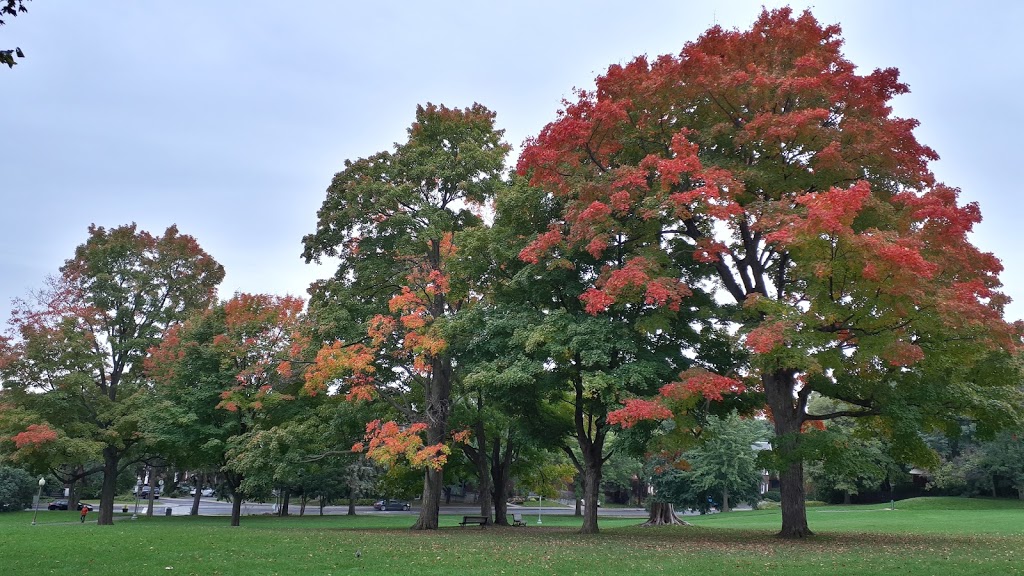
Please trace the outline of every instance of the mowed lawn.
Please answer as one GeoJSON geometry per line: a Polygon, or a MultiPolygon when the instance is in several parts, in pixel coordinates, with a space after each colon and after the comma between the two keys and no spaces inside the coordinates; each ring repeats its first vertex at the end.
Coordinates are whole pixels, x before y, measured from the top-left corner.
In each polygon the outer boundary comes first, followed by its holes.
{"type": "Polygon", "coordinates": [[[569,516],[545,516],[541,527],[528,515],[528,528],[460,528],[456,516],[442,516],[442,530],[426,532],[409,531],[414,516],[396,514],[352,517],[244,517],[240,528],[230,528],[226,517],[189,517],[119,518],[114,526],[100,527],[93,522],[79,524],[76,512],[39,512],[39,525],[31,526],[32,513],[0,513],[0,574],[194,575],[336,575],[343,574],[396,575],[517,574],[527,575],[766,574],[889,574],[932,575],[1024,574],[1024,502],[933,498],[897,502],[895,511],[879,505],[811,508],[807,511],[815,537],[799,541],[782,541],[773,536],[780,523],[779,511],[738,512],[686,518],[696,526],[675,528],[639,528],[637,519],[601,520],[601,534],[584,536],[576,533],[580,520],[569,516]]]}

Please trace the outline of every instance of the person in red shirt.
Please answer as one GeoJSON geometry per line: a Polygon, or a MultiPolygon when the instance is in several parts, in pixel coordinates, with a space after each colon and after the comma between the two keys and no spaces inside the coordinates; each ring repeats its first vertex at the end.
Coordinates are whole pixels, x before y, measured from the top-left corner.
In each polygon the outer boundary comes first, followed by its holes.
{"type": "Polygon", "coordinates": [[[82,504],[81,509],[80,515],[80,519],[81,523],[84,523],[89,510],[89,506],[82,504]]]}

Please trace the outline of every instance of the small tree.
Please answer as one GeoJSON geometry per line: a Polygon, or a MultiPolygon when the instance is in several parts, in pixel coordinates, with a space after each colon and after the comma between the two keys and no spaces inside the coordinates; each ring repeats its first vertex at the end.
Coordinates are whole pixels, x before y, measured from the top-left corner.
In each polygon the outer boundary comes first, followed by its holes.
{"type": "Polygon", "coordinates": [[[37,480],[25,470],[8,466],[0,466],[0,512],[4,512],[24,510],[31,505],[37,489],[37,480]]]}

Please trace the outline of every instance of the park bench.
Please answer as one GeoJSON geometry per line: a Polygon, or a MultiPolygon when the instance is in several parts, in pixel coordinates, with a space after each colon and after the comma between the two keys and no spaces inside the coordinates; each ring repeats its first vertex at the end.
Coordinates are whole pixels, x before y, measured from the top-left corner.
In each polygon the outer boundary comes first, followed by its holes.
{"type": "Polygon", "coordinates": [[[513,522],[512,526],[526,526],[526,522],[524,521],[521,513],[512,513],[513,522]]]}
{"type": "Polygon", "coordinates": [[[483,528],[488,522],[489,518],[485,516],[463,516],[463,520],[458,524],[463,527],[469,524],[478,524],[483,528]]]}

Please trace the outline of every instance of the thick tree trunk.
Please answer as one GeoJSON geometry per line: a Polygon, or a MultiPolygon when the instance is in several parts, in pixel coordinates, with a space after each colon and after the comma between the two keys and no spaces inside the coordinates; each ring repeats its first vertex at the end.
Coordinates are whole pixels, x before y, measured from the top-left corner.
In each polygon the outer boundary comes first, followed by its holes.
{"type": "Polygon", "coordinates": [[[780,370],[775,372],[761,375],[768,405],[772,412],[776,436],[773,442],[773,449],[777,455],[782,467],[779,477],[780,485],[782,520],[782,527],[778,535],[784,538],[802,538],[813,534],[808,526],[805,506],[806,498],[802,461],[798,453],[805,406],[794,395],[796,383],[795,372],[791,370],[780,370]]]}
{"type": "Polygon", "coordinates": [[[586,462],[584,486],[584,500],[583,525],[581,529],[581,533],[586,534],[591,534],[598,533],[598,505],[600,490],[602,472],[600,458],[596,458],[596,462],[591,461],[592,459],[585,457],[586,462]]]}
{"type": "Polygon", "coordinates": [[[114,500],[116,493],[116,484],[120,454],[116,449],[109,446],[103,449],[104,462],[100,508],[97,523],[99,525],[113,525],[113,512],[114,500]]]}
{"type": "Polygon", "coordinates": [[[581,517],[583,513],[583,499],[579,497],[575,497],[575,505],[574,516],[581,517]]]}
{"type": "MultiPolygon", "coordinates": [[[[445,443],[448,431],[448,419],[450,411],[450,402],[452,371],[451,359],[443,357],[433,359],[430,381],[425,391],[427,399],[426,412],[426,444],[430,446],[445,443]]],[[[439,525],[439,513],[440,499],[443,489],[443,471],[427,467],[424,476],[424,484],[420,514],[412,529],[417,530],[437,529],[439,525]]]]}
{"type": "Polygon", "coordinates": [[[641,525],[650,527],[657,526],[666,526],[675,525],[690,526],[692,525],[678,518],[674,511],[674,505],[671,503],[657,502],[653,502],[651,508],[648,521],[641,525]]]}
{"type": "Polygon", "coordinates": [[[729,492],[727,487],[723,489],[721,511],[724,512],[730,512],[731,510],[729,502],[729,492]]]}
{"type": "Polygon", "coordinates": [[[848,491],[844,491],[843,496],[843,502],[846,506],[851,504],[851,493],[848,491]]]}
{"type": "Polygon", "coordinates": [[[439,525],[439,508],[443,482],[443,471],[428,468],[425,472],[421,507],[418,519],[411,529],[418,530],[437,529],[439,525]]]}
{"type": "MultiPolygon", "coordinates": [[[[356,516],[356,504],[355,491],[350,488],[349,494],[347,515],[352,516],[356,516]]],[[[321,516],[322,514],[323,505],[321,504],[321,516]]],[[[323,497],[321,497],[321,503],[323,502],[323,497]]]]}
{"type": "Polygon", "coordinates": [[[300,516],[304,516],[304,512],[306,507],[307,501],[307,497],[305,493],[303,493],[300,499],[300,510],[299,514],[300,516]]]}

